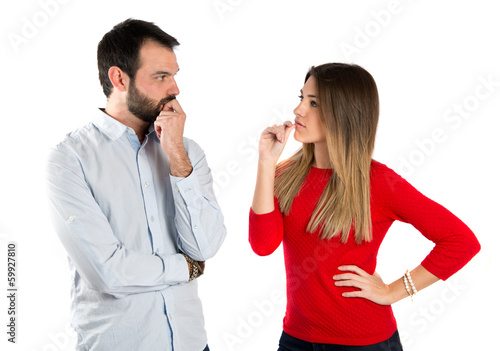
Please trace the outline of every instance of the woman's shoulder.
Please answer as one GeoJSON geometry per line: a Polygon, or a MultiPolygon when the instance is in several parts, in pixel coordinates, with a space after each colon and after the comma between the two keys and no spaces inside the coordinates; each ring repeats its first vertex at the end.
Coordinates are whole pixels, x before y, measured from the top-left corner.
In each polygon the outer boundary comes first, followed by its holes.
{"type": "Polygon", "coordinates": [[[373,159],[372,158],[370,172],[372,176],[377,176],[390,173],[395,174],[395,172],[390,168],[386,165],[380,162],[373,159]]]}
{"type": "Polygon", "coordinates": [[[370,175],[370,180],[372,188],[375,187],[380,189],[389,190],[394,190],[396,186],[407,184],[406,180],[405,180],[398,174],[392,169],[386,165],[376,160],[372,160],[371,164],[370,175]]]}

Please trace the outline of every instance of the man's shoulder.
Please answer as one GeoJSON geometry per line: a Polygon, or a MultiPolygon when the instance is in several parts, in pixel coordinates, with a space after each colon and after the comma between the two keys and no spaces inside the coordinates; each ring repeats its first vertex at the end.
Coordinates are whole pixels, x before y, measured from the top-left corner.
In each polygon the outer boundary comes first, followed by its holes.
{"type": "Polygon", "coordinates": [[[82,139],[87,139],[92,132],[92,130],[96,128],[92,122],[88,122],[88,123],[78,128],[73,130],[62,137],[55,145],[57,147],[81,142],[82,139]]]}
{"type": "Polygon", "coordinates": [[[96,142],[99,137],[99,131],[92,122],[89,122],[70,132],[65,135],[49,148],[49,159],[58,159],[62,156],[80,159],[84,155],[92,152],[93,146],[97,146],[96,142]]]}
{"type": "Polygon", "coordinates": [[[118,128],[119,122],[105,114],[103,108],[96,111],[86,111],[82,112],[88,117],[88,122],[68,133],[55,145],[56,150],[58,148],[70,147],[83,144],[87,147],[91,147],[103,140],[99,140],[108,134],[112,140],[117,135],[121,135],[123,132],[124,126],[120,125],[118,128]]]}
{"type": "Polygon", "coordinates": [[[76,173],[80,171],[80,165],[81,161],[85,156],[92,152],[92,146],[89,142],[92,138],[91,136],[94,132],[95,126],[90,122],[64,135],[64,136],[56,143],[49,147],[47,155],[46,164],[50,175],[53,172],[61,167],[69,169],[76,173]]]}

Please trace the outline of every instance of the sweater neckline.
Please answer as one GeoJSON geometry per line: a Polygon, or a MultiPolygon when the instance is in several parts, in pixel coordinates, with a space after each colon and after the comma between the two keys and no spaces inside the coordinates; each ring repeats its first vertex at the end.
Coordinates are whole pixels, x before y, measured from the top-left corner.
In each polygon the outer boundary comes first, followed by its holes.
{"type": "Polygon", "coordinates": [[[310,179],[317,180],[330,179],[333,173],[333,170],[329,168],[323,169],[325,168],[319,168],[311,166],[309,171],[308,174],[308,178],[310,179]]]}
{"type": "Polygon", "coordinates": [[[320,168],[312,166],[310,167],[311,171],[318,172],[331,172],[334,171],[330,168],[320,168]]]}

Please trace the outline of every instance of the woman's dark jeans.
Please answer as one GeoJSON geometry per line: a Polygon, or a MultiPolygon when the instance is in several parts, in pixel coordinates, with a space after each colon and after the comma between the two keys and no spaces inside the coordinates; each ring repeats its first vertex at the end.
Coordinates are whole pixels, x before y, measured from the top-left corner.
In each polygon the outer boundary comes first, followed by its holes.
{"type": "Polygon", "coordinates": [[[280,338],[278,351],[403,351],[398,331],[396,331],[390,338],[382,342],[375,344],[363,346],[353,346],[329,344],[311,343],[292,337],[284,332],[280,338]]]}

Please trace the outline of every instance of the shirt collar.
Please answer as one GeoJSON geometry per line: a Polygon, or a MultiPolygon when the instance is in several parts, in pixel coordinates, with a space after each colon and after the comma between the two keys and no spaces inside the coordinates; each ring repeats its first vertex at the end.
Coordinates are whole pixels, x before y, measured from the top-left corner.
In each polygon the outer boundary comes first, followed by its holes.
{"type": "Polygon", "coordinates": [[[159,141],[159,140],[155,131],[154,123],[151,123],[148,129],[148,137],[154,137],[155,140],[159,141]]]}
{"type": "Polygon", "coordinates": [[[112,140],[115,141],[129,128],[110,116],[103,111],[105,110],[100,108],[93,121],[93,123],[98,129],[112,140]]]}
{"type": "MultiPolygon", "coordinates": [[[[94,118],[93,123],[96,127],[113,141],[117,140],[123,133],[129,130],[133,130],[132,128],[128,127],[115,119],[104,112],[104,108],[99,108],[98,112],[94,118]]],[[[159,142],[159,138],[158,138],[154,127],[154,123],[151,123],[148,129],[148,137],[152,137],[155,141],[159,142]]]]}

